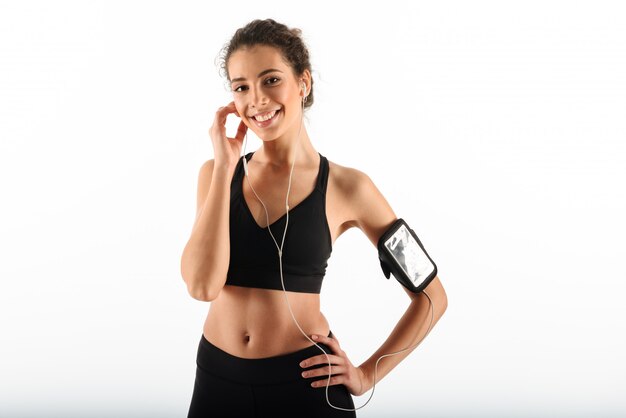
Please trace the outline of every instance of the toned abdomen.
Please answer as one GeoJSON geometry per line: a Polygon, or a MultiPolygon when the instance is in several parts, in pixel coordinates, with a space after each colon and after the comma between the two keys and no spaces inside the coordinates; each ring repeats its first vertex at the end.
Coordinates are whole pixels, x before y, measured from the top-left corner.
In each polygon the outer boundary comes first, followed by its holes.
{"type": "MultiPolygon", "coordinates": [[[[212,301],[203,329],[204,337],[214,345],[232,355],[244,358],[262,358],[286,354],[313,345],[298,328],[291,315],[283,290],[264,289],[225,285],[217,298],[212,301]]],[[[314,333],[328,336],[329,330],[328,322],[320,310],[320,295],[315,293],[289,292],[287,293],[292,311],[301,328],[309,336],[314,333]]]]}

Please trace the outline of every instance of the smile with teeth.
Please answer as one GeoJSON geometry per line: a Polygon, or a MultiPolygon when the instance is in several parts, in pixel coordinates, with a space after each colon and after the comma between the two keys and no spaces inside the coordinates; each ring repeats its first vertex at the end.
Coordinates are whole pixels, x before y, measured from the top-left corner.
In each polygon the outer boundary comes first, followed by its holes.
{"type": "Polygon", "coordinates": [[[275,115],[280,109],[278,109],[264,115],[260,116],[254,116],[254,120],[255,119],[260,122],[266,121],[274,117],[275,115]]]}

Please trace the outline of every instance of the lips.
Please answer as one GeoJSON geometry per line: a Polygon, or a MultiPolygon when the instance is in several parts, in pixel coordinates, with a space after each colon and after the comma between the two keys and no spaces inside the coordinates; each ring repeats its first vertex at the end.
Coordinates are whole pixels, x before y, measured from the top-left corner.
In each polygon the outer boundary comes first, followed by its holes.
{"type": "MultiPolygon", "coordinates": [[[[254,117],[250,117],[251,120],[260,128],[265,128],[273,124],[274,122],[278,117],[278,116],[282,114],[282,108],[281,108],[277,110],[276,110],[274,115],[272,118],[265,121],[259,121],[254,117]]],[[[267,115],[267,114],[272,112],[271,110],[270,112],[266,112],[261,115],[267,115]]]]}
{"type": "Polygon", "coordinates": [[[251,117],[262,116],[266,116],[271,113],[277,111],[281,109],[279,108],[275,109],[272,109],[267,111],[259,112],[254,115],[250,116],[251,117]]]}

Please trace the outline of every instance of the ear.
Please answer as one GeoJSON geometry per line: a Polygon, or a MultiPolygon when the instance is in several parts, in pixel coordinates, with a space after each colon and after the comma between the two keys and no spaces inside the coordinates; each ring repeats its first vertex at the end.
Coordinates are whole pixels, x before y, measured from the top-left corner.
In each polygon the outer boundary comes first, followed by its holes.
{"type": "MultiPolygon", "coordinates": [[[[309,70],[305,69],[301,76],[300,83],[305,83],[306,89],[306,95],[310,94],[311,90],[311,74],[309,70]]],[[[305,93],[303,92],[302,91],[303,98],[305,93]]]]}

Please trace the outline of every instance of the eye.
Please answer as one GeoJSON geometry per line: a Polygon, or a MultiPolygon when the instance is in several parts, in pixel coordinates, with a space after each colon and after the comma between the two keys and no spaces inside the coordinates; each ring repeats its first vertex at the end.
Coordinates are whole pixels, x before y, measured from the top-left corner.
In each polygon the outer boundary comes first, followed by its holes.
{"type": "MultiPolygon", "coordinates": [[[[276,84],[276,82],[280,81],[280,78],[276,77],[270,77],[264,81],[266,81],[266,82],[270,80],[276,80],[278,81],[274,82],[268,84],[276,84]]],[[[239,86],[232,91],[237,92],[242,92],[239,89],[242,87],[247,87],[244,85],[240,85],[242,86],[239,86]]]]}

